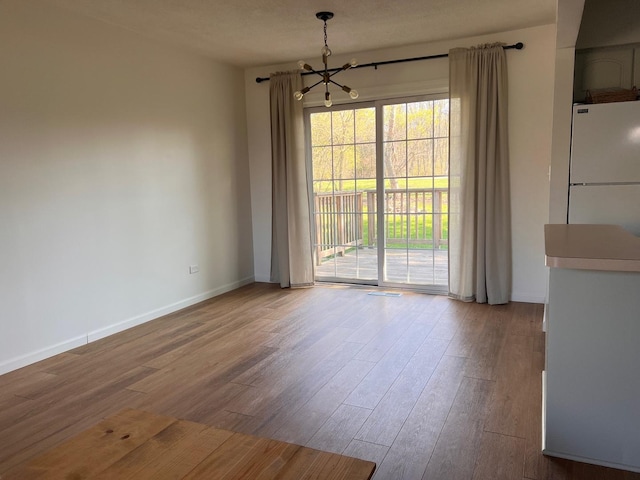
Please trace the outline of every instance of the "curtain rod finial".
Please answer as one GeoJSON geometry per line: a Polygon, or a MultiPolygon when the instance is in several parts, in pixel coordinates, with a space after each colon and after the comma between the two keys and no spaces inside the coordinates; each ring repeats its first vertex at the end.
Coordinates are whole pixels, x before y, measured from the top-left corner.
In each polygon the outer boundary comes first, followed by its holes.
{"type": "Polygon", "coordinates": [[[518,50],[520,50],[524,48],[524,44],[521,42],[519,42],[515,44],[515,48],[518,50]]]}

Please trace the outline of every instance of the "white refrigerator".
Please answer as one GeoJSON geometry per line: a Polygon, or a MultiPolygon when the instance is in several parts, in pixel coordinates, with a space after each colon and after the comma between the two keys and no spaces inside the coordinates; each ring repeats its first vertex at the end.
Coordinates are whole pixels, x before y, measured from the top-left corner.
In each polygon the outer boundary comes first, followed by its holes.
{"type": "Polygon", "coordinates": [[[585,105],[574,105],[569,183],[569,200],[568,223],[618,224],[636,235],[640,235],[640,101],[585,105]]]}

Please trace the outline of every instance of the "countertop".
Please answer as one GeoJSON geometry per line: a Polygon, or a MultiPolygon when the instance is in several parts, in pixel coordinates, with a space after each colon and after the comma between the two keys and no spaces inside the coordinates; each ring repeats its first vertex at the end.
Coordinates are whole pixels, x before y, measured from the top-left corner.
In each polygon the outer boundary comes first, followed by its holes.
{"type": "Polygon", "coordinates": [[[546,224],[545,229],[545,262],[547,266],[555,268],[631,272],[640,272],[640,239],[617,225],[567,224],[546,224]]]}

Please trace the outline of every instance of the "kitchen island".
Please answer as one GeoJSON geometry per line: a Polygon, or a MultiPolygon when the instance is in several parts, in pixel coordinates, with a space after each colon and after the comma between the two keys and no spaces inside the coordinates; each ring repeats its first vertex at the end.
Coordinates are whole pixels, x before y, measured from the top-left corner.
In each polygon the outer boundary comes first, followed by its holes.
{"type": "Polygon", "coordinates": [[[545,225],[545,242],[546,264],[550,267],[547,321],[546,363],[544,376],[543,413],[543,452],[548,455],[640,472],[640,239],[618,226],[608,225],[545,225]]]}

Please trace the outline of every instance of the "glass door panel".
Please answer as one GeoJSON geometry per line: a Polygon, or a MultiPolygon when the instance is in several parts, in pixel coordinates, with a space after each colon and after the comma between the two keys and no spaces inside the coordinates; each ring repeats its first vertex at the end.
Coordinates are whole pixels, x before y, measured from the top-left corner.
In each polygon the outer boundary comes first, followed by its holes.
{"type": "Polygon", "coordinates": [[[384,203],[384,227],[385,237],[382,252],[384,260],[383,283],[427,286],[443,289],[448,283],[447,229],[448,171],[448,100],[442,99],[389,104],[382,106],[383,132],[382,148],[384,177],[382,183],[384,203]]]}
{"type": "Polygon", "coordinates": [[[377,183],[376,176],[375,107],[355,108],[351,107],[311,113],[308,117],[308,126],[311,131],[311,145],[314,221],[315,238],[314,251],[317,280],[324,280],[373,283],[377,281],[378,264],[375,229],[377,224],[375,204],[377,183]]]}

